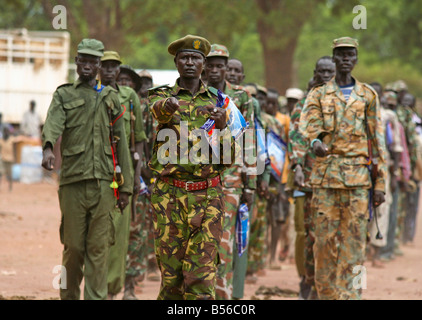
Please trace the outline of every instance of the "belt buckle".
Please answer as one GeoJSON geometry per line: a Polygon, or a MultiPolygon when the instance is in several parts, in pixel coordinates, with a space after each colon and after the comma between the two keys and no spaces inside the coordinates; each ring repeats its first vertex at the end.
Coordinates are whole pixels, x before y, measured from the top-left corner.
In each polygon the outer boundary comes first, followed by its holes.
{"type": "Polygon", "coordinates": [[[195,183],[192,181],[187,181],[185,186],[185,190],[187,191],[191,191],[189,190],[188,189],[189,185],[195,183]]]}

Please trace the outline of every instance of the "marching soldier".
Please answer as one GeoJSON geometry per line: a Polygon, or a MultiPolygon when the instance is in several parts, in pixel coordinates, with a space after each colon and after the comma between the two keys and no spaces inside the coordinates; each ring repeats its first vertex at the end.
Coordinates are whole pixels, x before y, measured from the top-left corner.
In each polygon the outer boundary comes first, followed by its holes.
{"type": "Polygon", "coordinates": [[[314,88],[308,95],[300,120],[300,130],[317,156],[310,182],[313,187],[312,205],[315,209],[315,242],[314,246],[315,268],[315,285],[320,299],[361,299],[361,288],[352,280],[356,275],[356,268],[361,268],[364,261],[368,220],[373,212],[372,199],[374,206],[378,206],[384,201],[386,173],[384,133],[380,121],[380,109],[378,96],[373,88],[355,79],[351,74],[358,58],[358,43],[356,39],[345,37],[333,40],[333,61],[336,66],[336,76],[326,84],[314,88]]]}
{"type": "Polygon", "coordinates": [[[151,101],[150,108],[159,125],[152,156],[149,166],[157,176],[151,197],[154,214],[155,244],[157,260],[162,278],[158,299],[215,299],[215,285],[218,259],[218,248],[222,237],[225,206],[222,186],[220,176],[226,167],[231,166],[235,156],[235,142],[226,126],[226,109],[216,107],[217,91],[205,86],[200,78],[210,47],[209,41],[199,36],[188,35],[171,43],[168,47],[168,52],[174,56],[174,61],[180,76],[173,87],[164,86],[151,89],[148,94],[151,101]],[[220,152],[218,161],[214,157],[203,132],[199,130],[208,119],[214,120],[216,130],[221,130],[220,152]],[[200,141],[194,137],[195,132],[202,133],[200,141]],[[195,157],[203,148],[209,151],[195,157]]]}
{"type": "Polygon", "coordinates": [[[133,181],[130,172],[130,155],[124,127],[124,111],[120,104],[116,90],[110,86],[106,87],[95,81],[100,67],[104,49],[102,42],[94,39],[83,39],[78,46],[78,53],[75,60],[79,77],[76,82],[63,85],[57,88],[49,108],[42,135],[43,156],[42,165],[47,170],[53,170],[55,158],[52,149],[58,138],[62,135],[61,149],[62,161],[60,176],[59,199],[62,218],[60,229],[60,237],[64,247],[62,264],[66,273],[66,282],[60,289],[60,299],[80,299],[80,282],[85,279],[84,299],[107,299],[107,260],[110,246],[114,241],[115,232],[112,219],[116,204],[122,212],[128,204],[129,198],[133,191],[133,181]]]}

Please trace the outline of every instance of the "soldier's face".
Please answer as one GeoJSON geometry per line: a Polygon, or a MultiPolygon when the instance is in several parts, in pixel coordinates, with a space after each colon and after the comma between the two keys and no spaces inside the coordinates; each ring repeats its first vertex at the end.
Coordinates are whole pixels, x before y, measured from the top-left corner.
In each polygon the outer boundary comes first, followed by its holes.
{"type": "Polygon", "coordinates": [[[100,70],[100,74],[101,80],[104,84],[108,84],[113,83],[115,82],[119,74],[120,70],[120,63],[116,61],[110,60],[106,60],[108,61],[103,61],[100,70]]]}
{"type": "Polygon", "coordinates": [[[335,65],[332,61],[328,59],[323,59],[325,60],[320,60],[317,65],[314,74],[314,78],[316,83],[319,84],[328,82],[335,74],[335,70],[336,66],[335,65]]]}
{"type": "Polygon", "coordinates": [[[256,97],[262,110],[264,110],[265,112],[267,105],[267,95],[264,93],[260,91],[259,90],[256,97]]]}
{"type": "Polygon", "coordinates": [[[279,108],[278,101],[278,95],[275,94],[271,92],[269,92],[267,98],[266,108],[266,112],[272,115],[275,115],[277,112],[279,108]]]}
{"type": "Polygon", "coordinates": [[[148,94],[148,89],[152,87],[152,80],[148,78],[142,78],[141,82],[141,86],[139,90],[139,94],[140,93],[142,97],[146,97],[148,94]]]}
{"type": "Polygon", "coordinates": [[[229,60],[227,65],[226,80],[230,82],[231,84],[240,85],[244,79],[245,76],[243,72],[243,67],[241,62],[236,60],[229,60]]]}
{"type": "Polygon", "coordinates": [[[218,57],[209,57],[211,58],[207,58],[207,60],[205,68],[205,73],[207,78],[208,84],[212,86],[218,84],[219,84],[225,80],[226,76],[227,64],[227,60],[226,58],[218,57]]]}
{"type": "Polygon", "coordinates": [[[205,59],[200,53],[187,51],[185,52],[179,52],[175,58],[175,64],[177,69],[179,73],[181,78],[197,78],[199,79],[204,66],[205,59]]]}
{"type": "Polygon", "coordinates": [[[335,63],[336,67],[336,72],[341,73],[351,73],[358,60],[357,54],[357,50],[355,48],[341,47],[340,48],[336,48],[333,53],[333,62],[335,63]]]}
{"type": "Polygon", "coordinates": [[[412,94],[406,93],[403,97],[401,101],[401,104],[405,106],[414,107],[415,101],[414,96],[412,94]]]}
{"type": "Polygon", "coordinates": [[[101,63],[100,58],[92,55],[82,54],[78,54],[75,58],[75,63],[77,67],[76,71],[82,81],[89,81],[95,78],[96,77],[100,67],[101,67],[101,63]]]}
{"type": "Polygon", "coordinates": [[[120,73],[118,76],[117,81],[118,85],[123,86],[127,86],[133,88],[131,89],[135,89],[135,84],[131,76],[126,73],[120,73]]]}

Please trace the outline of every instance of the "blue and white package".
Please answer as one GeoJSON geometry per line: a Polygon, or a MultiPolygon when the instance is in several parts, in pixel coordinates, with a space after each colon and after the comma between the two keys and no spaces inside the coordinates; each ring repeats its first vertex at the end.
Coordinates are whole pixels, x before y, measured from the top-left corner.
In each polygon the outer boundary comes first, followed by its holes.
{"type": "Polygon", "coordinates": [[[265,135],[265,131],[257,118],[254,119],[257,141],[257,152],[258,158],[259,160],[264,162],[265,160],[265,165],[269,165],[270,161],[267,155],[266,140],[265,135]]]}
{"type": "Polygon", "coordinates": [[[243,254],[246,249],[248,244],[249,230],[249,211],[248,206],[244,203],[242,203],[239,208],[236,220],[236,237],[237,251],[239,258],[243,254]]]}
{"type": "Polygon", "coordinates": [[[271,129],[267,134],[267,149],[269,160],[270,158],[271,173],[277,181],[281,182],[281,180],[285,163],[286,152],[287,146],[285,142],[275,133],[271,129]]]}
{"type": "Polygon", "coordinates": [[[140,176],[140,188],[139,195],[148,194],[146,195],[150,194],[149,190],[143,179],[141,175],[140,176]]]}

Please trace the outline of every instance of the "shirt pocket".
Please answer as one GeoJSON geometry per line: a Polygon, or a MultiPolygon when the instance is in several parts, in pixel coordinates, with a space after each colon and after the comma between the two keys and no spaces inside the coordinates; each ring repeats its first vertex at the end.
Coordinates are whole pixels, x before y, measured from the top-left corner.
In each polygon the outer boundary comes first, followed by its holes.
{"type": "Polygon", "coordinates": [[[346,187],[370,187],[371,183],[368,169],[365,164],[358,163],[353,161],[349,162],[346,161],[340,165],[340,172],[343,182],[346,187]]]}
{"type": "Polygon", "coordinates": [[[86,123],[85,100],[81,98],[81,99],[72,100],[72,101],[64,103],[63,107],[64,107],[66,114],[66,128],[71,128],[83,125],[86,123]]]}
{"type": "MultiPolygon", "coordinates": [[[[105,167],[105,172],[111,175],[113,175],[114,171],[114,162],[113,155],[112,150],[110,145],[106,146],[104,146],[104,151],[106,159],[105,163],[104,161],[105,167]]],[[[115,158],[117,156],[115,155],[114,155],[115,158]]]]}
{"type": "Polygon", "coordinates": [[[74,145],[70,147],[65,148],[62,153],[63,159],[62,167],[63,177],[68,177],[76,175],[83,174],[85,169],[84,164],[84,159],[85,145],[83,144],[81,145],[74,145]]]}
{"type": "Polygon", "coordinates": [[[322,103],[323,125],[324,129],[331,132],[334,131],[335,127],[335,103],[334,99],[327,99],[322,101],[322,103]]]}
{"type": "Polygon", "coordinates": [[[353,104],[353,108],[351,110],[353,121],[353,128],[351,133],[354,135],[361,136],[365,136],[366,134],[365,112],[365,103],[362,101],[358,101],[353,104]]]}

